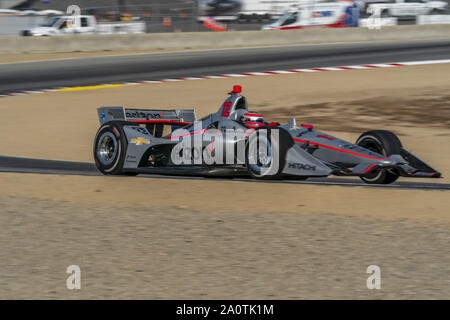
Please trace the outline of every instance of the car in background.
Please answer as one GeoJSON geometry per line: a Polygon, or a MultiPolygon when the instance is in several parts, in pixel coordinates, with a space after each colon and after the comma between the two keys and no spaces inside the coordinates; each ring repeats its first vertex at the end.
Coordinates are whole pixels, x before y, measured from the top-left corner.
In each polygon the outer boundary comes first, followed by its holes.
{"type": "Polygon", "coordinates": [[[212,0],[208,1],[205,1],[205,12],[210,16],[225,15],[231,12],[235,12],[238,11],[241,6],[241,5],[240,1],[236,0],[212,0]]]}
{"type": "Polygon", "coordinates": [[[370,4],[381,3],[389,3],[393,1],[391,0],[357,0],[356,3],[358,3],[360,10],[361,15],[365,15],[367,12],[368,7],[370,4]]]}
{"type": "Polygon", "coordinates": [[[448,3],[444,1],[440,1],[416,0],[396,0],[392,3],[382,3],[370,4],[367,9],[367,13],[372,13],[378,12],[380,16],[385,17],[389,16],[394,17],[402,18],[411,17],[415,17],[421,15],[436,14],[440,14],[445,13],[448,9],[448,3]]]}
{"type": "Polygon", "coordinates": [[[357,27],[360,11],[358,4],[355,2],[346,1],[344,2],[334,2],[320,3],[306,4],[293,7],[285,12],[281,17],[272,23],[262,27],[262,30],[279,30],[298,29],[316,27],[357,27]]]}

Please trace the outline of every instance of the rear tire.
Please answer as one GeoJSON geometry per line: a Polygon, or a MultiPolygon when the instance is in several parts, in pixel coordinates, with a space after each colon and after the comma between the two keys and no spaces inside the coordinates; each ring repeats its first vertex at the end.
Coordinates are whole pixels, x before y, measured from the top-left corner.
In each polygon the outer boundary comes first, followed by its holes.
{"type": "Polygon", "coordinates": [[[95,138],[93,148],[93,153],[96,166],[104,175],[135,175],[135,173],[129,173],[123,172],[123,168],[128,142],[123,129],[123,125],[130,125],[130,123],[123,121],[111,121],[102,125],[98,131],[95,138]]]}
{"type": "MultiPolygon", "coordinates": [[[[392,132],[384,130],[373,130],[364,133],[357,139],[356,144],[367,149],[385,156],[388,157],[394,154],[400,154],[402,145],[398,137],[392,132]]],[[[364,176],[359,177],[368,184],[389,184],[394,182],[398,179],[398,175],[389,169],[379,169],[364,176]]]]}

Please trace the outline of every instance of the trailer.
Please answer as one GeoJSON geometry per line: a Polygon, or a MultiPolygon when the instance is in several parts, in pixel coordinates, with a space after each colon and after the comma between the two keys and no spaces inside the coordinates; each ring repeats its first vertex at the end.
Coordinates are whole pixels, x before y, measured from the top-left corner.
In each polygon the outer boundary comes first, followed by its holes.
{"type": "Polygon", "coordinates": [[[288,10],[277,20],[270,24],[263,26],[261,30],[280,30],[299,29],[317,27],[357,27],[360,13],[359,7],[357,3],[348,1],[343,2],[338,2],[318,3],[302,5],[294,7],[288,10]]]}
{"type": "Polygon", "coordinates": [[[198,20],[203,21],[208,17],[213,18],[218,21],[241,21],[252,22],[267,21],[280,16],[283,12],[292,6],[301,4],[309,0],[229,0],[199,0],[199,15],[198,20]]]}

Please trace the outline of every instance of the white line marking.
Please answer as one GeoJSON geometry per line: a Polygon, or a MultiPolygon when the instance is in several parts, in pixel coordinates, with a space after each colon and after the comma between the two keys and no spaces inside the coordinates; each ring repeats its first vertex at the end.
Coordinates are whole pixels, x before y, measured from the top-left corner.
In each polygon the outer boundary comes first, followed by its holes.
{"type": "Polygon", "coordinates": [[[368,67],[358,65],[354,65],[352,66],[343,66],[341,67],[352,69],[371,69],[368,67]]]}
{"type": "Polygon", "coordinates": [[[43,91],[24,91],[25,94],[38,94],[43,93],[43,91]]]}
{"type": "Polygon", "coordinates": [[[326,67],[324,68],[319,68],[321,69],[329,71],[340,71],[344,70],[337,67],[326,67]]]}
{"type": "Polygon", "coordinates": [[[167,82],[175,82],[184,81],[181,79],[163,79],[160,81],[167,82]]]}
{"type": "Polygon", "coordinates": [[[187,78],[183,78],[183,80],[204,80],[204,78],[194,77],[185,77],[187,78]]]}
{"type": "Polygon", "coordinates": [[[232,77],[246,77],[246,75],[244,74],[224,74],[221,76],[232,77]]]}
{"type": "Polygon", "coordinates": [[[161,81],[147,80],[143,81],[141,81],[141,83],[152,84],[157,83],[161,83],[161,81]]]}
{"type": "Polygon", "coordinates": [[[258,76],[266,75],[266,73],[262,72],[250,72],[246,74],[258,76]]]}
{"type": "Polygon", "coordinates": [[[275,71],[271,71],[271,72],[279,74],[289,74],[293,73],[291,71],[283,70],[279,70],[275,71]]]}
{"type": "Polygon", "coordinates": [[[450,63],[450,59],[444,59],[440,60],[432,60],[418,61],[400,62],[398,63],[400,64],[412,66],[413,65],[422,65],[435,64],[450,63]]]}
{"type": "Polygon", "coordinates": [[[204,76],[204,78],[211,79],[222,79],[225,77],[221,76],[204,76]]]}
{"type": "Polygon", "coordinates": [[[384,64],[372,64],[372,66],[381,67],[383,68],[396,67],[396,65],[384,64]]]}
{"type": "Polygon", "coordinates": [[[319,72],[318,70],[306,69],[294,69],[295,71],[300,72],[319,72]]]}

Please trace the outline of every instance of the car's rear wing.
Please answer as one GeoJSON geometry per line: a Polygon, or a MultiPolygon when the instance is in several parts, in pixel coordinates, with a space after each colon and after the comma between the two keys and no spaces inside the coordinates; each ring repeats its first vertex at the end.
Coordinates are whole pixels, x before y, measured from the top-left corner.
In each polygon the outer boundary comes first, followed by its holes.
{"type": "Polygon", "coordinates": [[[196,118],[195,110],[191,109],[165,110],[137,109],[126,109],[123,107],[101,107],[97,109],[100,123],[102,124],[109,121],[116,120],[120,120],[138,123],[156,123],[179,124],[184,124],[186,125],[194,122],[196,118]]]}

